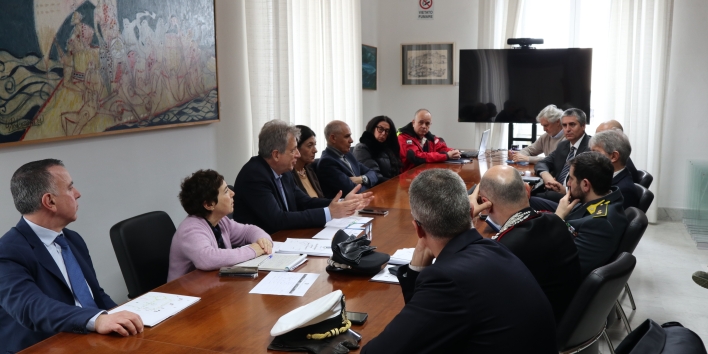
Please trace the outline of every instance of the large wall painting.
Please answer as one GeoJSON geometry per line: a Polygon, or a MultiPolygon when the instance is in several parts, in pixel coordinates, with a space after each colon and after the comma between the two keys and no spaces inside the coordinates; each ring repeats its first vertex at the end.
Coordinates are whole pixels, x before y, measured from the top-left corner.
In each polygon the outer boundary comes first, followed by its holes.
{"type": "Polygon", "coordinates": [[[217,86],[213,0],[0,0],[0,74],[0,147],[24,143],[72,138],[218,121],[217,86]]]}

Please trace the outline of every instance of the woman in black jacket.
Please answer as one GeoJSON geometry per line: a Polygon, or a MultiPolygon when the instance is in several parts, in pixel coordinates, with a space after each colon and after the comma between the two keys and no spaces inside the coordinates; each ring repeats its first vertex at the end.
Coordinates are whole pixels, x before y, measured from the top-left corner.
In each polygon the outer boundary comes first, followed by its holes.
{"type": "Polygon", "coordinates": [[[380,182],[385,181],[400,174],[402,164],[399,155],[399,144],[397,139],[395,126],[392,120],[386,116],[378,116],[371,119],[368,123],[360,139],[360,143],[355,146],[353,153],[357,160],[370,169],[374,170],[380,182]]]}

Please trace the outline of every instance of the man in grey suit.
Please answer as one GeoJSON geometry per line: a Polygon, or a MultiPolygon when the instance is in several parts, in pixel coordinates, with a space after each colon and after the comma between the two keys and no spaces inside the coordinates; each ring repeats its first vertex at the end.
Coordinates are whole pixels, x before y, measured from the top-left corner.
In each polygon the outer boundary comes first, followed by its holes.
{"type": "Polygon", "coordinates": [[[587,120],[585,113],[581,110],[576,108],[571,108],[562,113],[561,123],[566,140],[559,143],[556,149],[548,156],[536,164],[535,169],[536,175],[542,178],[546,191],[534,193],[535,196],[550,200],[557,202],[565,195],[565,182],[569,172],[570,166],[568,162],[578,154],[589,150],[588,143],[591,137],[585,133],[585,128],[587,120]]]}

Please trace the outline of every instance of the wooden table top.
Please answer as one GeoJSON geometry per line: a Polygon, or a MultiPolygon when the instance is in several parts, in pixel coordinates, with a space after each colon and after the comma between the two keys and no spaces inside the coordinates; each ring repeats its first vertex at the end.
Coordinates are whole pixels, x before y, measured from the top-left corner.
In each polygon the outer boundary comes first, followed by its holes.
{"type": "MultiPolygon", "coordinates": [[[[252,294],[248,293],[268,272],[261,272],[259,278],[219,278],[216,271],[207,272],[196,270],[153,290],[155,291],[201,297],[200,301],[158,325],[144,330],[142,334],[126,338],[114,335],[60,333],[27,349],[21,353],[72,353],[95,352],[115,353],[122,352],[183,353],[238,352],[251,353],[268,352],[267,347],[272,340],[269,332],[279,317],[336,289],[342,290],[346,297],[347,311],[367,312],[369,316],[365,325],[351,327],[362,335],[362,346],[379,334],[402,308],[404,303],[399,285],[368,281],[372,276],[357,276],[326,273],[326,257],[309,257],[309,261],[296,272],[320,274],[316,281],[303,297],[252,294]]],[[[420,166],[371,189],[375,197],[370,206],[390,210],[387,216],[373,216],[372,243],[378,251],[393,254],[397,249],[414,247],[417,241],[413,228],[408,199],[408,189],[413,178],[423,170],[433,168],[447,168],[459,173],[469,188],[480,180],[479,160],[475,159],[470,164],[429,164],[420,166]]],[[[272,236],[275,241],[283,241],[287,238],[311,238],[321,229],[301,229],[278,232],[272,236]]],[[[502,156],[498,153],[482,162],[482,168],[504,163],[506,152],[502,156]]],[[[533,172],[533,165],[518,167],[522,170],[533,172]]]]}

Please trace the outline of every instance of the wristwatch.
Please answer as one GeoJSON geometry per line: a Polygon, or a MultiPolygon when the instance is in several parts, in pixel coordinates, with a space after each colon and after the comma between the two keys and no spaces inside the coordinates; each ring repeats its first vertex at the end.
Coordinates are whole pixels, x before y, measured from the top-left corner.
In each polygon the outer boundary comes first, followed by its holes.
{"type": "Polygon", "coordinates": [[[369,183],[369,180],[367,176],[363,175],[361,176],[362,178],[362,184],[367,185],[368,187],[369,183]]]}

